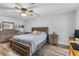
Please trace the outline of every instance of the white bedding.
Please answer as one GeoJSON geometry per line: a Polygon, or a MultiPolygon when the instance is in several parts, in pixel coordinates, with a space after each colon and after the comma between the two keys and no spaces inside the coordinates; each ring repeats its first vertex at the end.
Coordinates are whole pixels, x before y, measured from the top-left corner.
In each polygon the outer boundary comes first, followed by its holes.
{"type": "Polygon", "coordinates": [[[19,35],[15,35],[13,38],[13,40],[18,41],[16,42],[20,42],[24,44],[30,44],[32,48],[32,52],[31,50],[32,53],[35,52],[36,48],[37,50],[37,46],[45,40],[46,40],[47,36],[45,32],[39,32],[41,33],[36,35],[30,34],[19,35]]]}

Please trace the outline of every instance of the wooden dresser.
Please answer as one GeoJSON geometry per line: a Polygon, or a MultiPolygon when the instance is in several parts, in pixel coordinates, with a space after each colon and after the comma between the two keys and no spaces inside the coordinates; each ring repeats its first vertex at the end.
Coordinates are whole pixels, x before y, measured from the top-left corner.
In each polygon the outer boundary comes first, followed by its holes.
{"type": "Polygon", "coordinates": [[[0,43],[2,43],[8,41],[10,40],[8,39],[10,39],[16,34],[17,34],[18,31],[16,30],[11,29],[9,30],[4,30],[0,31],[0,43]]]}
{"type": "Polygon", "coordinates": [[[51,34],[50,33],[48,42],[56,45],[58,41],[58,35],[56,34],[51,34]]]}

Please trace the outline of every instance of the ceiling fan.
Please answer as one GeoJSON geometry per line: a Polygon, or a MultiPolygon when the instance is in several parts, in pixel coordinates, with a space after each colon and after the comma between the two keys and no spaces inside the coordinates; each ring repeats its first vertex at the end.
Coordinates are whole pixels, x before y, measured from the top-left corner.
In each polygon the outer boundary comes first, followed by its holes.
{"type": "MultiPolygon", "coordinates": [[[[23,16],[25,16],[30,15],[31,16],[36,15],[38,14],[33,12],[35,11],[31,8],[29,6],[28,8],[24,7],[20,7],[20,5],[16,4],[17,5],[19,5],[14,8],[17,10],[15,11],[21,14],[23,16]]],[[[36,3],[31,3],[31,5],[32,5],[36,3]]]]}
{"type": "Polygon", "coordinates": [[[21,14],[23,16],[24,16],[28,15],[33,16],[33,12],[35,12],[31,9],[27,8],[15,7],[17,12],[21,14]]]}
{"type": "Polygon", "coordinates": [[[38,4],[34,3],[12,3],[8,4],[0,4],[3,6],[0,6],[0,10],[3,9],[1,10],[7,11],[13,13],[17,13],[21,15],[22,16],[38,16],[40,15],[36,13],[35,9],[35,7],[36,9],[38,4]]]}

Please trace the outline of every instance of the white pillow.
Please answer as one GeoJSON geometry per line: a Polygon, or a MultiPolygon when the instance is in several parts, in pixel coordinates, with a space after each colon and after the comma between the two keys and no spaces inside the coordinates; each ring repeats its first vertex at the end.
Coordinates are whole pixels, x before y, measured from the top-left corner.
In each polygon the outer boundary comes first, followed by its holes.
{"type": "Polygon", "coordinates": [[[38,33],[38,31],[33,31],[32,33],[33,35],[37,35],[38,33]]]}
{"type": "Polygon", "coordinates": [[[42,31],[38,31],[37,35],[38,33],[38,36],[41,32],[42,31]]]}

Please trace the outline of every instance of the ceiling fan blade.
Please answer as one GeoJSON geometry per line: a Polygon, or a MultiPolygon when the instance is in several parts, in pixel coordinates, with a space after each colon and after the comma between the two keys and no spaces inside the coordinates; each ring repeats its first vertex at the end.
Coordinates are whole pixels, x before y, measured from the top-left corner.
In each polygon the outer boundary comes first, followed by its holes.
{"type": "Polygon", "coordinates": [[[32,13],[34,11],[31,9],[27,9],[28,12],[32,13]]]}
{"type": "Polygon", "coordinates": [[[30,12],[26,11],[25,13],[28,15],[35,16],[39,16],[41,15],[34,12],[30,12]]]}
{"type": "Polygon", "coordinates": [[[19,7],[14,7],[18,10],[21,10],[21,8],[19,7]]]}

